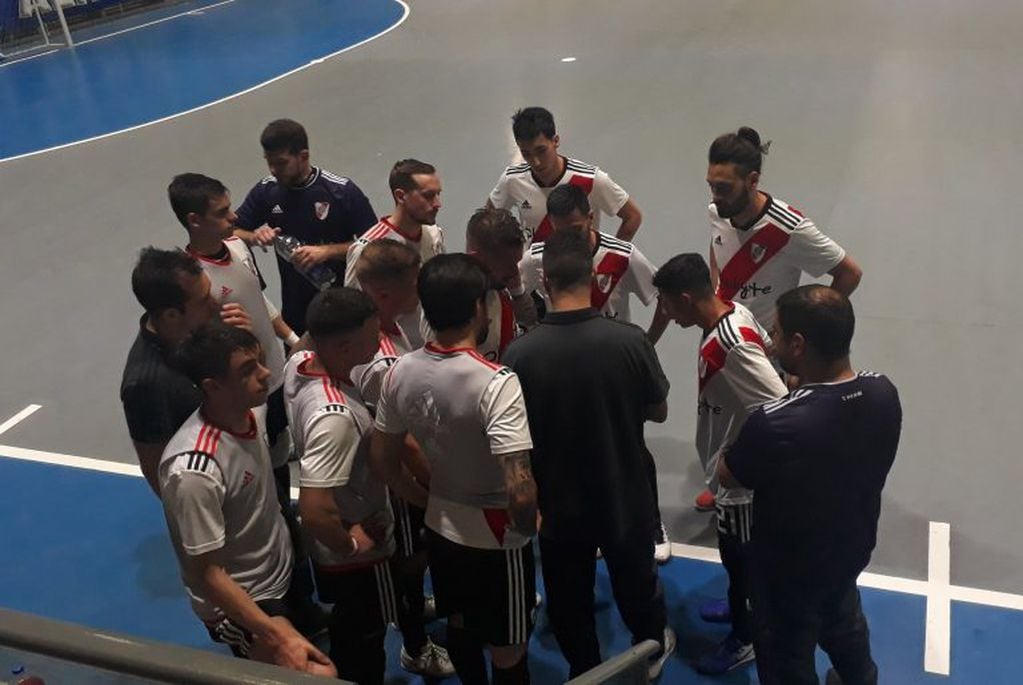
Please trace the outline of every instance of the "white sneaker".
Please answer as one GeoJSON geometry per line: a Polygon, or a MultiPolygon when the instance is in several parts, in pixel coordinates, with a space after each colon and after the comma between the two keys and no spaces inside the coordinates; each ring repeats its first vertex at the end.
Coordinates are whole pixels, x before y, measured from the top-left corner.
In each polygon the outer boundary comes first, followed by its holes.
{"type": "Polygon", "coordinates": [[[661,654],[655,658],[651,659],[648,669],[648,677],[651,682],[658,679],[662,673],[664,667],[667,660],[675,651],[677,644],[677,637],[672,628],[665,626],[663,645],[661,654]]]}
{"type": "Polygon", "coordinates": [[[658,536],[655,541],[654,558],[658,564],[665,564],[671,559],[671,544],[667,537],[666,531],[662,523],[658,536]]]}
{"type": "Polygon", "coordinates": [[[434,644],[428,636],[426,643],[417,657],[413,659],[402,645],[400,656],[400,664],[405,671],[415,674],[437,678],[445,678],[455,675],[455,670],[446,649],[434,644]]]}

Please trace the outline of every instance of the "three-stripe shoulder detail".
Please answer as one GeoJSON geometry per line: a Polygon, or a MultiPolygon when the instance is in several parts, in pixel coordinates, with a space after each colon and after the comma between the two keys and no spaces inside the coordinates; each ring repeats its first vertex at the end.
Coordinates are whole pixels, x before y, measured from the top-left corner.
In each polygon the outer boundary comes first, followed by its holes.
{"type": "Polygon", "coordinates": [[[776,203],[772,203],[767,211],[767,215],[774,219],[790,230],[795,229],[802,220],[802,218],[787,209],[782,207],[776,203]]]}
{"type": "Polygon", "coordinates": [[[566,161],[566,166],[568,169],[590,175],[596,174],[597,167],[580,161],[575,159],[568,158],[566,161]]]}
{"type": "Polygon", "coordinates": [[[351,411],[349,407],[343,404],[332,403],[321,406],[317,413],[326,414],[347,414],[351,411]]]}
{"type": "Polygon", "coordinates": [[[180,459],[184,459],[184,463],[183,470],[191,471],[209,474],[212,472],[214,461],[209,453],[196,450],[192,450],[176,455],[180,459]]]}
{"type": "Polygon", "coordinates": [[[528,163],[518,164],[519,165],[508,166],[505,171],[504,175],[509,176],[522,174],[529,171],[530,168],[528,163]]]}
{"type": "Polygon", "coordinates": [[[532,243],[529,249],[529,254],[534,257],[542,256],[544,249],[544,242],[535,242],[537,243],[532,243]]]}
{"type": "Polygon", "coordinates": [[[351,180],[333,173],[326,170],[321,170],[321,176],[325,179],[334,183],[342,186],[346,186],[351,180]]]}
{"type": "Polygon", "coordinates": [[[634,250],[634,244],[600,232],[599,244],[607,249],[627,255],[631,255],[634,250]]]}

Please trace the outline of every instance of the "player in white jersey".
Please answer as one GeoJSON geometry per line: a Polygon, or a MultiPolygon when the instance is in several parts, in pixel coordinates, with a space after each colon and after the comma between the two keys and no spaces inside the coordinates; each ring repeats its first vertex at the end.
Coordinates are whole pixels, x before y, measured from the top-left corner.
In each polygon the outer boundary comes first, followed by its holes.
{"type": "Polygon", "coordinates": [[[419,278],[419,294],[424,313],[436,336],[436,341],[398,359],[387,376],[376,419],[371,455],[375,469],[401,494],[402,475],[400,457],[407,432],[417,440],[429,462],[431,474],[426,520],[431,572],[439,615],[448,617],[448,649],[459,676],[466,685],[488,683],[483,650],[490,652],[494,683],[529,683],[526,648],[532,627],[531,611],[535,600],[535,570],[531,540],[537,529],[536,488],[528,461],[531,442],[522,392],[516,375],[507,368],[487,361],[475,348],[486,324],[485,296],[489,279],[477,261],[466,254],[438,255],[423,266],[419,278]]]}
{"type": "Polygon", "coordinates": [[[513,136],[525,162],[507,167],[488,197],[488,206],[517,211],[527,246],[535,242],[542,242],[554,230],[546,209],[546,200],[552,189],[564,185],[579,187],[589,196],[591,204],[598,212],[594,218],[594,227],[599,229],[600,213],[618,217],[622,220],[616,236],[623,241],[631,241],[640,227],[643,215],[634,200],[601,169],[578,160],[564,157],[559,154],[560,138],[556,131],[553,115],[542,107],[529,107],[517,111],[513,117],[513,136]]]}
{"type": "MultiPolygon", "coordinates": [[[[419,253],[410,245],[385,238],[369,243],[362,252],[356,267],[357,276],[362,288],[376,306],[380,321],[379,347],[371,362],[353,368],[351,376],[371,412],[375,412],[379,400],[384,377],[396,360],[413,349],[398,320],[403,315],[419,309],[417,282],[421,260],[419,253]]],[[[408,610],[402,629],[406,639],[401,663],[416,672],[415,659],[429,660],[431,652],[425,645],[425,624],[433,612],[433,598],[424,592],[425,575],[428,564],[428,555],[425,542],[424,509],[391,492],[391,503],[395,517],[395,535],[397,550],[394,564],[397,588],[401,601],[408,610]]],[[[429,468],[421,452],[412,438],[408,438],[406,448],[402,454],[404,466],[423,485],[429,483],[429,468]]]]}
{"type": "MultiPolygon", "coordinates": [[[[575,186],[567,185],[556,188],[547,200],[546,208],[555,230],[573,230],[587,233],[593,251],[594,273],[592,291],[592,305],[608,318],[631,322],[629,296],[634,295],[646,306],[655,301],[656,293],[652,280],[655,269],[649,261],[633,244],[598,231],[594,225],[594,213],[585,192],[575,186]]],[[[543,287],[542,259],[543,255],[543,242],[537,242],[532,244],[520,264],[522,282],[527,292],[538,291],[545,300],[549,298],[543,287]]],[[[655,324],[663,325],[655,315],[655,324]]],[[[653,327],[647,335],[655,335],[653,327]]]]}
{"type": "Polygon", "coordinates": [[[289,449],[288,440],[281,440],[287,424],[283,409],[282,388],[285,357],[282,341],[294,346],[300,340],[263,293],[263,283],[251,251],[242,240],[233,236],[236,215],[232,209],[229,190],[218,180],[197,173],[185,173],[175,177],[167,189],[171,207],[190,236],[186,251],[198,260],[211,282],[211,294],[221,305],[233,302],[241,305],[250,313],[252,330],[266,355],[266,363],[271,372],[267,422],[275,470],[286,465],[289,449]]]}
{"type": "Polygon", "coordinates": [[[373,303],[365,293],[350,288],[334,288],[315,296],[307,311],[307,328],[315,351],[299,352],[287,366],[285,390],[288,411],[301,468],[299,505],[304,529],[310,534],[320,601],[333,604],[330,626],[332,659],[338,666],[340,678],[370,685],[382,683],[385,669],[384,640],[388,623],[397,623],[405,636],[402,663],[409,671],[440,677],[454,674],[444,652],[427,639],[421,620],[406,621],[408,610],[395,588],[393,556],[395,552],[394,522],[385,484],[369,471],[368,452],[373,419],[352,379],[352,369],[371,360],[379,347],[380,321],[373,303]]]}
{"type": "Polygon", "coordinates": [[[780,295],[798,286],[803,271],[817,278],[829,273],[832,277],[831,287],[848,296],[855,290],[862,276],[862,270],[843,248],[825,235],[797,209],[759,189],[762,161],[769,144],[762,144],[759,134],[751,128],[743,127],[736,132],[719,136],[710,147],[707,180],[713,198],[709,209],[711,228],[710,260],[712,279],[722,299],[736,301],[746,306],[768,331],[773,327],[775,302],[780,295]]]}
{"type": "Polygon", "coordinates": [[[495,208],[483,208],[475,212],[468,222],[466,230],[466,252],[479,260],[489,275],[491,286],[486,295],[488,325],[485,337],[478,345],[478,351],[490,361],[499,361],[508,344],[524,330],[536,325],[537,315],[535,304],[531,295],[523,286],[518,266],[523,257],[524,241],[519,223],[509,211],[495,208]]]}
{"type": "Polygon", "coordinates": [[[202,404],[169,441],[159,468],[162,501],[172,542],[193,607],[214,640],[230,645],[235,653],[295,669],[337,676],[330,660],[298,633],[316,630],[320,611],[303,592],[295,593],[291,587],[293,557],[291,541],[274,490],[264,422],[269,375],[259,343],[249,331],[216,324],[199,330],[179,348],[177,361],[181,369],[203,392],[202,404]]]}
{"type": "MultiPolygon", "coordinates": [[[[737,437],[748,416],[763,404],[786,395],[787,389],[768,357],[770,336],[743,305],[724,300],[714,293],[707,264],[699,254],[688,253],[674,257],[658,270],[653,282],[658,289],[660,306],[670,318],[684,328],[699,326],[703,333],[698,356],[698,392],[696,445],[708,486],[712,483],[722,453],[737,437]]],[[[719,551],[729,577],[728,602],[714,601],[699,608],[704,620],[719,622],[732,621],[732,631],[715,649],[697,660],[694,667],[703,674],[719,675],[753,660],[753,628],[749,608],[750,592],[748,579],[750,572],[748,543],[751,531],[753,492],[740,488],[717,487],[716,505],[719,551]]]]}

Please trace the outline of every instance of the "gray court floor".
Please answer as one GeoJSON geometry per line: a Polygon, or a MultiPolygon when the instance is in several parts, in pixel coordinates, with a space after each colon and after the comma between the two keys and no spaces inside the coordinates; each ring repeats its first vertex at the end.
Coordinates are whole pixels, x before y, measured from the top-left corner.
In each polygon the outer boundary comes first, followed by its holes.
{"type": "MultiPolygon", "coordinates": [[[[522,105],[543,104],[556,114],[565,153],[599,165],[629,190],[646,215],[637,243],[658,265],[679,251],[707,251],[705,150],[715,135],[748,123],[774,141],[761,185],[800,207],[862,263],[866,275],[854,299],[859,321],[853,354],[857,366],[887,373],[900,388],[906,414],[902,446],[886,490],[880,540],[871,570],[916,578],[926,576],[928,521],[947,521],[952,525],[952,582],[1023,594],[1023,528],[1016,525],[1020,511],[1016,412],[1023,368],[1014,355],[1023,326],[1017,303],[1023,242],[1014,221],[1023,214],[1020,181],[1023,48],[1018,40],[1023,4],[1006,0],[719,1],[417,0],[404,26],[361,48],[222,105],[152,127],[40,156],[0,164],[0,351],[0,421],[33,402],[44,408],[0,438],[3,444],[120,461],[133,461],[116,391],[140,312],[129,291],[129,273],[140,246],[181,244],[184,234],[167,207],[164,188],[174,174],[191,169],[222,178],[238,200],[264,172],[257,134],[268,120],[286,115],[307,124],[315,162],[356,179],[381,215],[389,210],[386,175],[395,159],[414,156],[437,164],[445,182],[445,206],[439,217],[452,250],[463,247],[464,220],[483,200],[511,154],[510,114],[522,105]]],[[[660,468],[662,509],[674,539],[708,545],[707,518],[689,507],[700,485],[692,441],[695,416],[695,333],[672,329],[658,347],[673,386],[669,421],[647,431],[660,468]]],[[[270,255],[261,261],[277,287],[270,255]]]]}

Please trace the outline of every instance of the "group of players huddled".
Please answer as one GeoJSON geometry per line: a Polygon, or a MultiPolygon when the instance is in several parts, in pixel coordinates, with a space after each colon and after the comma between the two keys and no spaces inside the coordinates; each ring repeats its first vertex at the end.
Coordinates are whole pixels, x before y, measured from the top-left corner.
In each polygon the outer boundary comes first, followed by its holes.
{"type": "Polygon", "coordinates": [[[657,269],[633,242],[643,219],[637,203],[601,169],[561,154],[552,113],[531,106],[514,113],[513,135],[525,162],[505,168],[484,206],[467,219],[464,254],[447,254],[437,221],[443,187],[436,167],[413,158],[396,162],[389,176],[393,210],[380,219],[354,181],[311,164],[307,133],[297,121],[272,121],[260,142],[271,174],[256,184],[236,211],[223,183],[195,172],[175,176],[168,189],[171,208],[188,233],[183,249],[144,248],[132,273],[132,289],[145,311],[124,371],[120,397],[143,474],[161,502],[192,606],[213,638],[240,656],[364,684],[383,683],[388,624],[402,633],[401,666],[413,674],[497,685],[529,682],[527,648],[537,608],[533,539],[539,534],[550,624],[574,677],[601,661],[593,618],[593,568],[603,552],[623,618],[635,641],[651,638],[662,644],[648,666],[654,680],[676,648],[656,570],[672,553],[659,513],[656,468],[641,436],[644,420],[665,421],[668,385],[653,348],[670,322],[699,327],[697,448],[707,486],[694,504],[716,514],[720,554],[729,578],[728,597],[699,607],[704,620],[732,624],[727,638],[707,653],[688,655],[701,673],[722,674],[757,658],[762,683],[813,683],[813,647],[820,641],[847,684],[877,682],[855,580],[874,546],[881,487],[895,453],[901,416],[894,388],[883,376],[852,372],[847,360],[854,319],[848,298],[862,277],[857,263],[794,207],[758,188],[765,145],[750,127],[718,137],[710,146],[707,179],[711,194],[709,262],[696,252],[678,254],[657,269]],[[267,296],[254,253],[275,251],[281,283],[280,311],[267,296]],[[656,309],[646,332],[630,325],[630,297],[656,309]],[[446,620],[445,648],[431,640],[426,626],[434,617],[446,620]],[[802,273],[833,277],[830,286],[798,286],[802,273]],[[298,507],[292,505],[290,461],[298,463],[298,507]],[[620,218],[616,235],[601,231],[601,219],[620,218]],[[329,635],[327,655],[313,645],[329,635]]]}

